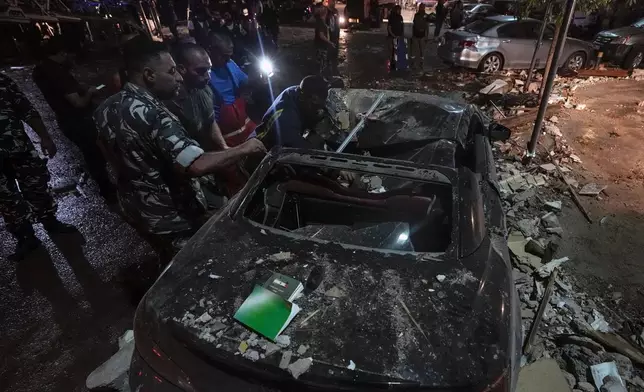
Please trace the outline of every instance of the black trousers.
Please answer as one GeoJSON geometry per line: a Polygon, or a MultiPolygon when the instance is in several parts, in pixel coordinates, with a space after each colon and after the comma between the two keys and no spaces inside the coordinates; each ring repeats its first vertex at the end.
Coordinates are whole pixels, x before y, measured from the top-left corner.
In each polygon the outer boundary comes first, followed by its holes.
{"type": "Polygon", "coordinates": [[[109,179],[106,162],[97,144],[97,131],[92,118],[85,117],[74,119],[70,119],[66,121],[58,121],[63,134],[77,146],[83,155],[87,169],[89,174],[99,187],[101,195],[105,197],[112,193],[114,189],[109,179]]]}
{"type": "Polygon", "coordinates": [[[4,219],[8,231],[17,236],[23,236],[34,232],[30,225],[36,220],[40,221],[55,218],[56,214],[56,204],[53,198],[48,183],[50,176],[45,161],[40,158],[34,148],[24,152],[11,154],[0,153],[0,214],[4,219]]]}

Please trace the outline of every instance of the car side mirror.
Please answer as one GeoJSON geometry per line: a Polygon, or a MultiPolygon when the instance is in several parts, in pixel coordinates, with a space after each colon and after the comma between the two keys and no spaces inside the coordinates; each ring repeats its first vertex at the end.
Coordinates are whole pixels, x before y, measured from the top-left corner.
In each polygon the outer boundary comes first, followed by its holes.
{"type": "Polygon", "coordinates": [[[505,141],[510,138],[511,134],[511,130],[508,128],[496,122],[492,122],[488,128],[488,137],[493,141],[505,141]]]}

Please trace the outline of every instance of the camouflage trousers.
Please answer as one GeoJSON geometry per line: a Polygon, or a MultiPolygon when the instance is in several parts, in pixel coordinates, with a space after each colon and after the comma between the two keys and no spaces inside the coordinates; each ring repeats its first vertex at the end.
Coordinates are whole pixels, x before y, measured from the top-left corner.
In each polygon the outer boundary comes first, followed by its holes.
{"type": "Polygon", "coordinates": [[[34,149],[26,152],[0,155],[0,214],[4,218],[8,231],[15,235],[19,235],[31,230],[31,222],[40,221],[56,216],[56,204],[48,184],[50,177],[45,161],[39,157],[34,149]]]}

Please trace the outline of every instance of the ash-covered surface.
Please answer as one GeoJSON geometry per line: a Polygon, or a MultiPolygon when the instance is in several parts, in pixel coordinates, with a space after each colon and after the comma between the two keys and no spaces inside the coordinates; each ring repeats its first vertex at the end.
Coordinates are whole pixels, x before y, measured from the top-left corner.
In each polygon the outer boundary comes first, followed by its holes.
{"type": "Polygon", "coordinates": [[[360,378],[360,371],[432,385],[459,385],[478,384],[502,369],[506,356],[505,347],[508,338],[496,326],[502,316],[486,298],[477,298],[482,271],[479,263],[474,268],[453,260],[427,260],[412,254],[405,255],[347,248],[339,245],[302,240],[243,222],[237,223],[225,219],[201,230],[191,245],[180,254],[172,267],[157,283],[147,297],[149,307],[157,311],[163,328],[178,324],[200,338],[197,350],[217,349],[223,354],[278,367],[284,351],[290,350],[294,361],[299,356],[294,353],[303,345],[308,347],[302,357],[313,357],[313,365],[309,371],[316,375],[346,379],[360,378]],[[281,347],[282,354],[268,354],[275,346],[233,321],[232,316],[257,284],[262,285],[274,271],[291,276],[304,283],[314,269],[322,272],[323,282],[313,291],[294,301],[303,309],[282,334],[291,342],[281,347]],[[351,360],[357,365],[358,373],[345,368],[351,360]]]}

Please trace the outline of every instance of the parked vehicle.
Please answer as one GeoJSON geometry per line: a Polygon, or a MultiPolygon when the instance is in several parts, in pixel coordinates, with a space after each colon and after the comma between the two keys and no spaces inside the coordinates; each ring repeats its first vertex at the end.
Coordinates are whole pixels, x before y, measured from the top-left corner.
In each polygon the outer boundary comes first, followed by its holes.
{"type": "MultiPolygon", "coordinates": [[[[521,356],[521,320],[505,236],[506,230],[490,141],[508,138],[509,130],[488,121],[476,107],[422,94],[386,91],[382,109],[376,110],[351,150],[355,154],[276,148],[268,154],[243,190],[190,240],[144,297],[137,310],[134,323],[135,349],[129,374],[131,390],[172,392],[189,391],[317,391],[414,390],[513,392],[521,356]],[[233,321],[232,316],[256,284],[262,284],[276,271],[304,284],[304,295],[294,301],[302,310],[282,334],[290,337],[289,347],[275,353],[280,348],[233,321]],[[292,363],[300,356],[314,358],[311,367],[296,379],[278,366],[286,350],[293,354],[292,363]],[[348,170],[358,176],[357,187],[342,187],[331,173],[348,170]],[[343,297],[335,301],[327,292],[333,288],[343,297]],[[295,353],[301,345],[308,347],[304,356],[295,353]]],[[[346,102],[354,121],[372,105],[380,91],[361,90],[331,91],[329,102],[346,102]]]]}
{"type": "MultiPolygon", "coordinates": [[[[535,19],[518,19],[512,16],[497,15],[474,22],[456,31],[451,30],[447,31],[439,42],[438,53],[443,60],[449,63],[479,70],[488,73],[510,68],[528,68],[537,42],[541,27],[543,22],[535,19]]],[[[558,66],[576,70],[584,68],[594,56],[594,49],[591,43],[568,37],[558,66]]],[[[554,26],[548,25],[544,34],[543,42],[539,48],[537,55],[536,68],[544,68],[548,53],[553,42],[554,26]]]]}
{"type": "Polygon", "coordinates": [[[487,4],[465,4],[463,8],[464,10],[464,21],[466,24],[478,20],[483,19],[489,16],[497,15],[498,13],[493,5],[487,4]]]}
{"type": "Polygon", "coordinates": [[[631,25],[615,29],[600,32],[595,38],[593,42],[597,50],[603,52],[603,58],[618,64],[625,69],[631,69],[640,67],[644,59],[644,17],[631,25]]]}
{"type": "Polygon", "coordinates": [[[365,15],[365,11],[364,2],[359,0],[348,0],[344,9],[344,16],[346,23],[347,27],[354,25],[358,25],[366,23],[369,18],[365,15]]]}

